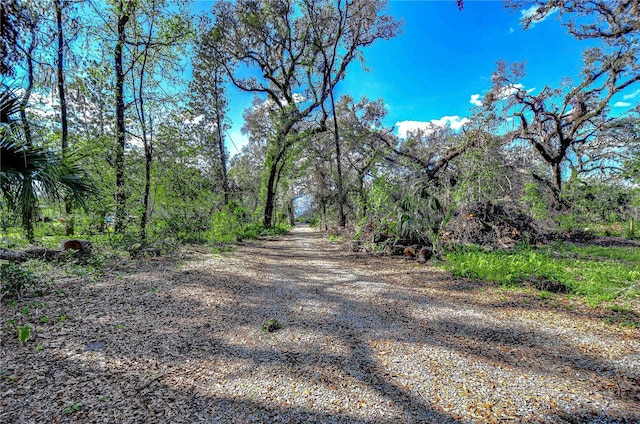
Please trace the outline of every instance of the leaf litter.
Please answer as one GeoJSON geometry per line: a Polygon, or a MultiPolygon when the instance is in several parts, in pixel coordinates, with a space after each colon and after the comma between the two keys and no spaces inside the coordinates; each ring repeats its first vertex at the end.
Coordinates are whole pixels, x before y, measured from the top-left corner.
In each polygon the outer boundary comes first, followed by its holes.
{"type": "Polygon", "coordinates": [[[442,270],[391,258],[351,253],[307,227],[299,227],[286,237],[243,244],[232,253],[212,254],[191,248],[164,258],[124,260],[102,275],[78,279],[59,272],[44,295],[10,307],[4,300],[0,312],[0,422],[48,423],[69,422],[123,423],[322,422],[407,423],[561,422],[640,423],[640,329],[606,324],[607,310],[561,296],[552,304],[525,290],[504,290],[485,283],[456,280],[442,270]],[[31,338],[21,345],[16,328],[29,323],[32,329],[31,338]],[[262,325],[272,319],[283,326],[277,332],[262,331],[262,325]],[[23,315],[23,307],[36,300],[40,306],[23,315]]]}

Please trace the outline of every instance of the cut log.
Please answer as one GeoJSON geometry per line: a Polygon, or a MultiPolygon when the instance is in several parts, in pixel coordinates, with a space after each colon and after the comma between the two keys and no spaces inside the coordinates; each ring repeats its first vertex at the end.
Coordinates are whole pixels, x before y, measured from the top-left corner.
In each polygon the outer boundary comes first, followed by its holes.
{"type": "Polygon", "coordinates": [[[418,253],[417,257],[417,261],[422,263],[426,263],[433,255],[433,251],[429,248],[427,247],[423,247],[418,253]]]}
{"type": "Polygon", "coordinates": [[[408,246],[403,251],[405,259],[410,259],[414,257],[415,257],[416,253],[415,248],[414,246],[408,246]]]}
{"type": "Polygon", "coordinates": [[[63,250],[75,250],[84,253],[91,251],[92,246],[91,242],[88,240],[73,239],[75,240],[70,240],[66,241],[63,245],[63,250]]]}

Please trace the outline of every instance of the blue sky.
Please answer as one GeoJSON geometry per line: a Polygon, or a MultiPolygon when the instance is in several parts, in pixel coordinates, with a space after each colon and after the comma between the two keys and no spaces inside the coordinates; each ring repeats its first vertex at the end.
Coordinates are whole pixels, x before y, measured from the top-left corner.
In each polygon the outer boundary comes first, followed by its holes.
{"type": "MultiPolygon", "coordinates": [[[[404,130],[416,127],[430,121],[447,121],[454,126],[472,113],[472,95],[482,98],[491,85],[491,75],[495,69],[497,61],[526,62],[526,75],[520,83],[526,88],[539,90],[545,85],[557,88],[565,77],[578,77],[582,64],[582,52],[589,44],[571,37],[555,15],[525,31],[518,22],[526,10],[505,9],[504,1],[466,0],[464,10],[459,11],[454,0],[428,0],[406,1],[390,0],[387,13],[404,21],[402,33],[394,39],[378,42],[364,51],[368,73],[356,62],[349,68],[347,78],[338,85],[338,94],[349,94],[358,101],[363,95],[373,100],[383,98],[389,112],[384,124],[396,127],[402,136],[404,130]]],[[[230,134],[229,149],[233,155],[246,139],[240,132],[243,110],[250,105],[252,95],[230,90],[230,116],[234,124],[230,134]]],[[[206,10],[211,2],[199,1],[196,6],[201,10],[206,10]]],[[[627,95],[626,100],[621,93],[614,101],[635,102],[627,95]]],[[[617,106],[613,110],[623,111],[625,107],[617,106]]]]}

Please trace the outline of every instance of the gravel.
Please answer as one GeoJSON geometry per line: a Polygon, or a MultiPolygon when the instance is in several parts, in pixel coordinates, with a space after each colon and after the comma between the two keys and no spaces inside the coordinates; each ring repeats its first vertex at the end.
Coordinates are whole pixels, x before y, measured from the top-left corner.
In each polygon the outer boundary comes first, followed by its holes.
{"type": "Polygon", "coordinates": [[[640,422],[640,330],[605,323],[606,310],[563,297],[543,300],[530,291],[504,290],[487,284],[456,280],[440,269],[398,259],[349,253],[340,244],[330,243],[308,227],[300,227],[280,240],[264,240],[239,246],[234,252],[214,255],[194,248],[171,257],[123,261],[104,275],[77,277],[59,271],[47,293],[9,306],[4,299],[0,315],[0,423],[168,423],[399,423],[571,422],[614,423],[640,422]],[[22,346],[17,340],[16,326],[29,322],[34,328],[33,337],[22,346]],[[284,328],[273,332],[261,332],[262,323],[274,317],[284,328]],[[21,310],[37,301],[43,304],[24,315],[21,310]]]}

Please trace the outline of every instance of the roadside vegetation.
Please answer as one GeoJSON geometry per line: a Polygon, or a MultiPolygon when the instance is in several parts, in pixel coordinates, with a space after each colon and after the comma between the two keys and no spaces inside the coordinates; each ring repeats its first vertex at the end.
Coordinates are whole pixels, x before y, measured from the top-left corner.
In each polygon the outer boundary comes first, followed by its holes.
{"type": "Polygon", "coordinates": [[[475,247],[460,248],[447,253],[444,267],[457,277],[494,282],[508,288],[527,287],[549,292],[582,296],[590,304],[594,306],[604,301],[610,301],[618,299],[629,300],[640,295],[640,253],[638,247],[579,247],[562,243],[558,243],[538,248],[522,247],[506,250],[487,250],[475,247]]]}

